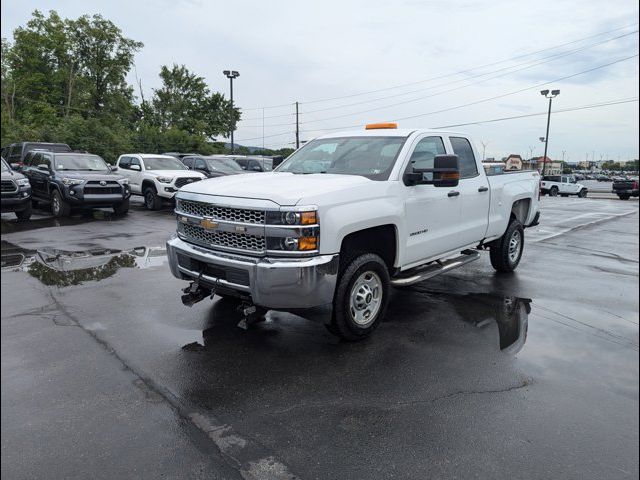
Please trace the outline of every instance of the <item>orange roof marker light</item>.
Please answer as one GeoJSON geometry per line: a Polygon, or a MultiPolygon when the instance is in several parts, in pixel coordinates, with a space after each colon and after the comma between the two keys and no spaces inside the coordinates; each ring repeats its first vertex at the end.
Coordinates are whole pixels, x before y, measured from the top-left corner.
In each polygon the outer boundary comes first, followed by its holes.
{"type": "Polygon", "coordinates": [[[378,123],[368,124],[365,127],[366,130],[383,129],[396,129],[398,128],[398,124],[393,122],[386,122],[382,123],[378,123]]]}

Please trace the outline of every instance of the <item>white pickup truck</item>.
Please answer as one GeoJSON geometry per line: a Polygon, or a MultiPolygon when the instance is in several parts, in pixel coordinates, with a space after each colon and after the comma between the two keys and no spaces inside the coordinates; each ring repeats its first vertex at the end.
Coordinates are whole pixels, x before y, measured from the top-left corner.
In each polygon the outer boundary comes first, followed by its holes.
{"type": "Polygon", "coordinates": [[[553,175],[551,176],[543,176],[541,183],[541,193],[544,195],[548,194],[550,196],[555,197],[559,195],[563,197],[566,197],[570,195],[575,195],[581,198],[587,197],[588,191],[587,187],[582,184],[578,183],[574,176],[570,175],[553,175]]]}
{"type": "Polygon", "coordinates": [[[179,160],[172,156],[153,154],[124,154],[119,157],[116,164],[116,168],[120,174],[128,179],[132,195],[143,195],[146,208],[150,210],[159,210],[162,206],[163,200],[170,200],[174,198],[176,192],[183,186],[206,178],[204,174],[190,170],[179,160]]]}
{"type": "Polygon", "coordinates": [[[244,174],[217,178],[184,186],[176,196],[177,234],[167,241],[167,251],[172,275],[193,282],[183,290],[182,302],[189,306],[213,294],[241,299],[247,307],[291,311],[326,305],[332,306],[329,331],[349,341],[367,337],[379,324],[386,311],[390,287],[408,286],[478,259],[480,250],[489,249],[492,266],[499,272],[511,272],[518,266],[523,252],[525,227],[536,225],[539,217],[539,173],[526,171],[487,177],[469,136],[436,130],[396,129],[393,124],[373,124],[365,130],[331,134],[315,139],[296,151],[273,172],[256,175],[244,174]]]}

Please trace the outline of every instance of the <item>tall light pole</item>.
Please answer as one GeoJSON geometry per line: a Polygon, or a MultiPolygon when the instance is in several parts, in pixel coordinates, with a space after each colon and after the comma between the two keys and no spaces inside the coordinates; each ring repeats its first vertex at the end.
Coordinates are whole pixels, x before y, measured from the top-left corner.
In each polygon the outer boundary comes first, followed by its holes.
{"type": "Polygon", "coordinates": [[[542,174],[544,177],[546,166],[547,152],[548,146],[548,142],[550,123],[550,119],[552,103],[552,99],[556,97],[556,96],[560,94],[560,90],[552,90],[551,92],[547,89],[540,92],[544,97],[549,99],[548,116],[547,120],[546,135],[544,138],[545,148],[544,147],[543,165],[543,169],[542,174]]]}
{"type": "Polygon", "coordinates": [[[239,72],[231,70],[226,70],[222,72],[230,81],[230,131],[231,151],[232,155],[234,152],[234,126],[233,122],[234,114],[233,91],[233,80],[240,76],[239,72]]]}
{"type": "Polygon", "coordinates": [[[481,143],[483,147],[483,156],[482,160],[484,161],[485,159],[485,155],[486,147],[489,143],[490,142],[481,141],[481,143]]]}

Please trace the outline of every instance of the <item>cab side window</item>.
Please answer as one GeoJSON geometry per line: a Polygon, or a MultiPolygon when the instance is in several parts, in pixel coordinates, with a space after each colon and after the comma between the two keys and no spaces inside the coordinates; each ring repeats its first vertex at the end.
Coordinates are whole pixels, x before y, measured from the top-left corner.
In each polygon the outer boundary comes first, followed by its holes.
{"type": "Polygon", "coordinates": [[[263,171],[259,162],[255,160],[251,160],[248,164],[248,170],[253,171],[263,171]]]}
{"type": "Polygon", "coordinates": [[[461,179],[474,177],[478,175],[477,163],[470,143],[468,139],[461,137],[450,137],[450,141],[453,149],[454,154],[458,156],[459,160],[460,174],[461,179]]]}
{"type": "Polygon", "coordinates": [[[141,167],[141,163],[139,159],[134,157],[130,157],[130,166],[137,165],[141,167]]]}
{"type": "Polygon", "coordinates": [[[122,157],[119,162],[119,164],[118,162],[119,168],[125,169],[129,169],[131,158],[129,157],[122,157]]]}
{"type": "Polygon", "coordinates": [[[246,159],[241,159],[235,158],[237,159],[234,159],[240,166],[243,170],[247,170],[247,163],[248,163],[246,159]]]}
{"type": "Polygon", "coordinates": [[[195,169],[198,170],[207,170],[205,163],[202,159],[196,159],[195,162],[195,169]]]}
{"type": "Polygon", "coordinates": [[[443,141],[441,137],[437,137],[426,137],[420,140],[416,146],[410,158],[409,167],[415,169],[430,169],[434,167],[434,159],[436,155],[442,155],[446,153],[443,141]]]}
{"type": "Polygon", "coordinates": [[[38,164],[42,164],[45,165],[51,169],[52,167],[52,160],[50,155],[44,154],[40,154],[40,160],[38,164]]]}
{"type": "Polygon", "coordinates": [[[188,168],[191,169],[195,168],[194,167],[194,159],[189,157],[186,157],[182,159],[183,164],[188,168]]]}

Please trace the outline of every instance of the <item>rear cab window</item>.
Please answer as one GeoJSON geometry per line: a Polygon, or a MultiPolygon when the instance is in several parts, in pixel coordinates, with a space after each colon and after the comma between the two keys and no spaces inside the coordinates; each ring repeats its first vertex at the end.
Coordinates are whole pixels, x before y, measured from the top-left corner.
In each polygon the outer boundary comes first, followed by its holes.
{"type": "Polygon", "coordinates": [[[478,171],[476,159],[471,145],[468,139],[463,137],[449,137],[454,154],[458,156],[459,160],[460,174],[460,179],[472,178],[478,175],[478,171]]]}

